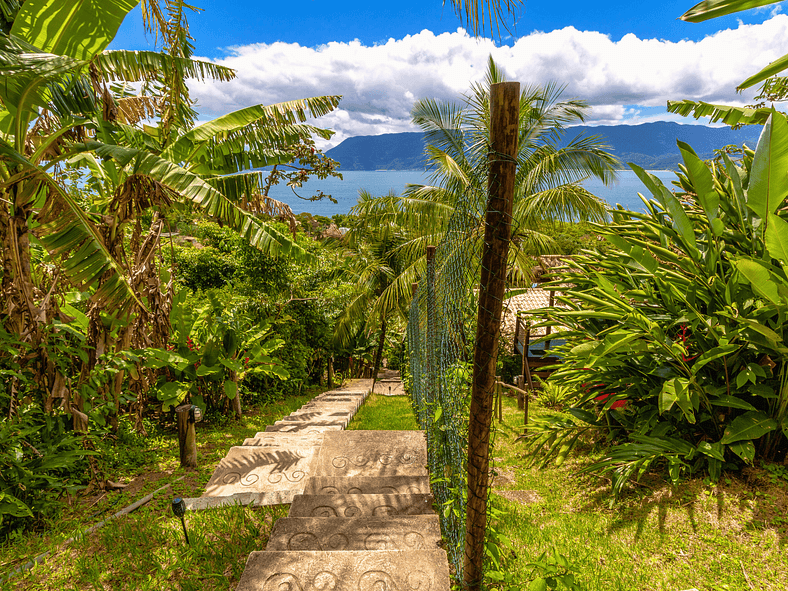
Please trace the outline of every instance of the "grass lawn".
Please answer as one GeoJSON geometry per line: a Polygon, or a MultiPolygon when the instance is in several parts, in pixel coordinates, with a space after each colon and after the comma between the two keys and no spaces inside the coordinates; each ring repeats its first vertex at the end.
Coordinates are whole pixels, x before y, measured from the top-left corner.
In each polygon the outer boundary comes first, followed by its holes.
{"type": "Polygon", "coordinates": [[[314,391],[309,394],[246,410],[247,414],[242,421],[207,421],[197,424],[198,469],[179,468],[177,432],[151,429],[151,435],[145,438],[132,435],[127,426],[120,431],[121,435],[103,451],[103,460],[112,468],[106,472],[110,480],[129,484],[122,492],[102,492],[66,500],[57,515],[30,532],[13,537],[0,547],[0,589],[47,590],[160,590],[164,589],[203,590],[235,588],[249,553],[264,548],[275,519],[287,513],[287,506],[254,509],[238,506],[186,514],[186,519],[191,545],[186,546],[180,521],[171,513],[171,502],[174,497],[200,497],[215,467],[229,449],[300,407],[318,393],[314,391]],[[162,491],[147,505],[64,547],[62,542],[168,483],[173,483],[171,489],[162,491]],[[43,563],[6,581],[4,576],[45,551],[53,552],[43,563]]]}
{"type": "Polygon", "coordinates": [[[407,396],[387,396],[376,394],[371,394],[354,417],[348,427],[349,430],[418,430],[419,426],[413,413],[410,400],[407,396]]]}
{"type": "MultiPolygon", "coordinates": [[[[522,417],[513,398],[504,398],[504,422],[495,421],[493,506],[501,513],[492,526],[512,543],[504,552],[504,569],[508,580],[497,588],[516,590],[526,589],[535,572],[528,564],[544,551],[557,550],[577,568],[576,578],[586,591],[680,591],[694,589],[701,591],[782,591],[788,588],[788,484],[781,470],[749,469],[740,474],[724,474],[719,486],[695,478],[674,488],[655,474],[648,474],[613,506],[609,505],[609,481],[577,472],[596,457],[590,448],[580,449],[561,467],[528,467],[522,445],[514,440],[522,428],[522,417]]],[[[171,513],[170,502],[174,496],[199,496],[217,463],[232,446],[303,405],[315,393],[250,410],[242,422],[198,423],[198,470],[179,469],[176,433],[160,433],[144,439],[120,438],[109,461],[115,468],[110,479],[130,483],[124,492],[97,493],[64,505],[61,513],[34,532],[15,537],[0,548],[0,572],[11,571],[46,550],[53,554],[31,571],[0,584],[0,589],[184,589],[232,589],[237,584],[249,552],[263,548],[276,518],[286,515],[287,507],[255,508],[233,507],[186,514],[191,546],[185,544],[180,523],[171,513]],[[186,477],[158,495],[150,504],[63,548],[60,542],[180,476],[186,477]]],[[[408,398],[371,395],[351,422],[350,429],[417,429],[408,398]]],[[[545,411],[532,403],[532,415],[545,411]]]]}
{"type": "MultiPolygon", "coordinates": [[[[641,591],[676,591],[694,589],[701,591],[743,590],[782,591],[788,588],[788,557],[786,553],[788,531],[788,481],[774,475],[775,470],[751,469],[735,474],[725,473],[717,486],[700,479],[686,481],[675,488],[658,475],[648,474],[611,508],[609,504],[610,481],[598,477],[578,474],[580,468],[594,460],[593,449],[579,449],[562,467],[529,467],[515,438],[523,429],[523,417],[513,398],[504,398],[504,423],[495,422],[496,434],[494,451],[496,480],[493,505],[503,513],[493,526],[513,542],[505,564],[511,580],[508,588],[524,589],[533,574],[527,563],[553,547],[578,567],[577,578],[588,591],[634,590],[641,591]]],[[[536,404],[531,403],[531,413],[545,412],[536,404]]]]}

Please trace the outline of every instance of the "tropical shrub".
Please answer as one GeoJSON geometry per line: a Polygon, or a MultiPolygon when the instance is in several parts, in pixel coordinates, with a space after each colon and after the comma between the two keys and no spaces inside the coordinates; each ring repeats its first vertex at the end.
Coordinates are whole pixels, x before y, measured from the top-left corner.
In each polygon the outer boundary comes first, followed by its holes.
{"type": "MultiPolygon", "coordinates": [[[[239,233],[228,227],[204,220],[199,220],[192,229],[205,247],[200,248],[186,245],[175,245],[172,251],[172,259],[176,268],[175,276],[178,282],[192,290],[218,288],[232,283],[234,291],[250,295],[275,295],[285,290],[288,284],[288,262],[282,258],[276,258],[252,246],[239,233]]],[[[285,230],[284,225],[270,224],[279,230],[285,230]]],[[[170,256],[165,249],[165,256],[170,256]]]]}
{"type": "Polygon", "coordinates": [[[647,214],[619,209],[612,211],[612,224],[596,228],[614,248],[603,254],[586,250],[551,284],[561,305],[546,312],[543,319],[562,332],[568,343],[559,349],[564,361],[550,380],[578,389],[567,415],[548,417],[527,439],[533,451],[547,447],[546,460],[554,456],[560,462],[583,433],[609,438],[616,443],[604,458],[587,469],[611,473],[614,492],[619,493],[627,480],[658,464],[666,465],[673,482],[689,471],[705,470],[716,480],[723,470],[765,459],[782,459],[788,449],[788,281],[784,267],[788,260],[788,215],[783,206],[788,189],[788,124],[783,114],[772,111],[755,151],[744,147],[736,161],[723,151],[715,161],[703,163],[688,145],[678,142],[684,159],[673,194],[655,177],[630,164],[654,197],[646,201],[647,214]]]}
{"type": "Polygon", "coordinates": [[[271,320],[254,318],[242,303],[228,294],[218,290],[210,290],[196,295],[181,290],[175,299],[171,319],[173,330],[171,343],[167,349],[148,348],[140,352],[146,367],[168,370],[161,373],[152,388],[163,410],[167,410],[179,404],[189,395],[191,402],[208,411],[220,408],[225,400],[231,401],[236,414],[241,414],[238,384],[248,376],[258,375],[273,376],[283,380],[290,376],[280,360],[272,354],[284,345],[283,339],[274,337],[271,320]]]}
{"type": "Polygon", "coordinates": [[[85,477],[83,471],[87,464],[86,457],[92,453],[83,449],[82,435],[68,430],[68,417],[61,413],[55,414],[45,413],[35,404],[25,404],[19,408],[14,419],[0,418],[0,539],[18,527],[31,525],[31,521],[39,518],[52,509],[50,501],[60,495],[80,489],[85,477]]]}

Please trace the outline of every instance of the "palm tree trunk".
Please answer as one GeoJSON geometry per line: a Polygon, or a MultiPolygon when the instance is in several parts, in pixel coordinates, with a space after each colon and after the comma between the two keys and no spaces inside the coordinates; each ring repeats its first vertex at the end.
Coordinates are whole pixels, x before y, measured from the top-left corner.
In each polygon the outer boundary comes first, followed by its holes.
{"type": "Polygon", "coordinates": [[[372,389],[374,393],[375,384],[377,380],[377,375],[380,368],[383,350],[384,349],[387,326],[385,317],[381,313],[381,332],[376,353],[372,377],[373,381],[372,389]]]}

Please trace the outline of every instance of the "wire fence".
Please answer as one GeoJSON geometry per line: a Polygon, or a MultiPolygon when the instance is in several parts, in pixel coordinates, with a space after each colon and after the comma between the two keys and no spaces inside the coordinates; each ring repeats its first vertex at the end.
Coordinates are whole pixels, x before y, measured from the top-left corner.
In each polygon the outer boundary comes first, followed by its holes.
{"type": "Polygon", "coordinates": [[[411,306],[407,330],[409,391],[416,416],[427,437],[429,469],[433,493],[440,508],[440,521],[448,555],[456,573],[462,574],[465,534],[466,490],[467,479],[466,466],[468,422],[468,409],[471,387],[477,296],[475,292],[479,275],[479,212],[474,210],[469,199],[460,205],[451,219],[445,236],[427,263],[427,275],[420,284],[411,306]]]}

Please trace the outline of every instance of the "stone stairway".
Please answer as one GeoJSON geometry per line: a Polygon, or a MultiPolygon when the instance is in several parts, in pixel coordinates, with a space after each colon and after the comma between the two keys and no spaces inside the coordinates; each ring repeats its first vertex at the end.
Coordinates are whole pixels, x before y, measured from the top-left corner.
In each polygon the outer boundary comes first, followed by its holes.
{"type": "Polygon", "coordinates": [[[422,431],[344,431],[371,388],[371,379],[342,390],[323,393],[300,409],[230,451],[220,463],[200,499],[187,499],[192,508],[205,508],[229,503],[262,504],[291,503],[288,517],[277,520],[265,550],[251,553],[236,591],[407,591],[449,591],[450,583],[447,556],[442,548],[438,517],[433,510],[427,470],[426,440],[422,431]]]}

